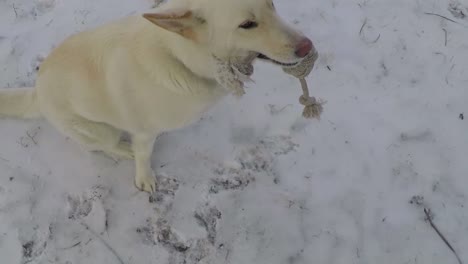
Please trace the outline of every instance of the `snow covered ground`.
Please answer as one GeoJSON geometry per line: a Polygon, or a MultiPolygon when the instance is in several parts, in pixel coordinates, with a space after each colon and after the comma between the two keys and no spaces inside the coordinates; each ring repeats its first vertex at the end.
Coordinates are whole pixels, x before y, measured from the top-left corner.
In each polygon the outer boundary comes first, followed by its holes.
{"type": "MultiPolygon", "coordinates": [[[[468,2],[460,0],[276,0],[279,13],[312,37],[321,57],[309,79],[313,94],[327,101],[321,121],[301,119],[301,107],[297,102],[300,90],[297,80],[283,74],[279,68],[262,63],[256,65],[255,81],[241,101],[228,98],[212,110],[199,122],[185,129],[161,136],[155,148],[153,164],[160,180],[160,191],[151,198],[133,188],[133,164],[129,161],[114,161],[98,153],[87,153],[44,121],[0,120],[0,263],[58,263],[65,264],[96,263],[169,264],[222,263],[291,264],[458,263],[454,255],[425,219],[424,208],[431,209],[433,221],[462,258],[468,264],[468,119],[468,2]]],[[[69,34],[151,7],[153,0],[1,0],[0,8],[0,87],[33,86],[37,66],[53,47],[69,34]]]]}

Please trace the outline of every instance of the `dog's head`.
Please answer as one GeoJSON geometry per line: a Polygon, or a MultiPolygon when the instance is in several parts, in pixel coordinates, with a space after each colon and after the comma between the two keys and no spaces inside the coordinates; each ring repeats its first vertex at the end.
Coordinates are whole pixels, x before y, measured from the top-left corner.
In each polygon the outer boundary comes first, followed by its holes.
{"type": "Polygon", "coordinates": [[[210,49],[219,58],[246,57],[256,53],[260,59],[265,59],[283,66],[292,66],[298,63],[308,54],[315,51],[311,41],[301,33],[295,30],[282,20],[278,15],[272,0],[171,0],[168,5],[156,13],[143,14],[145,18],[165,29],[176,33],[186,38],[204,45],[210,49]]]}

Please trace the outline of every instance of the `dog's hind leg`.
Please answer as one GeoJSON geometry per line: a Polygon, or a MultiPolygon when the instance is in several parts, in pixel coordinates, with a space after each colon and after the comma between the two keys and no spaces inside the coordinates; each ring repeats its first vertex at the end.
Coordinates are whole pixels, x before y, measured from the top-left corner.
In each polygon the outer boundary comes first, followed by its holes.
{"type": "Polygon", "coordinates": [[[134,157],[131,145],[127,142],[122,142],[120,139],[123,132],[107,124],[98,122],[91,121],[80,116],[74,115],[73,117],[69,117],[65,120],[61,120],[61,122],[54,122],[64,133],[91,151],[102,151],[111,156],[116,156],[127,159],[133,159],[134,157]]]}

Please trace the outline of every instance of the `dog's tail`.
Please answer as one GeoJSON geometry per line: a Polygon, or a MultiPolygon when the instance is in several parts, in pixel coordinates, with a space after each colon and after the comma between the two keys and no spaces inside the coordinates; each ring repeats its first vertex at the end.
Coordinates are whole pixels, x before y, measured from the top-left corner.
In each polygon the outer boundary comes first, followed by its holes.
{"type": "Polygon", "coordinates": [[[41,117],[39,106],[37,100],[36,92],[34,88],[9,88],[7,89],[0,89],[0,117],[7,117],[28,119],[37,118],[41,117]]]}

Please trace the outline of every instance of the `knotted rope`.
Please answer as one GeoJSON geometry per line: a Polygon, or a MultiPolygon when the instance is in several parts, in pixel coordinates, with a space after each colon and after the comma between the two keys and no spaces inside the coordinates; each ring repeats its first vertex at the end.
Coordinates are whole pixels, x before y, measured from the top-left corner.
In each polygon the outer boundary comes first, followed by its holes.
{"type": "MultiPolygon", "coordinates": [[[[225,88],[233,92],[233,94],[239,97],[246,93],[243,86],[244,82],[250,80],[250,76],[253,72],[252,62],[255,58],[255,54],[243,61],[225,61],[213,55],[213,57],[217,65],[216,80],[225,88]]],[[[298,101],[304,106],[303,115],[307,119],[314,118],[320,119],[320,116],[323,111],[323,107],[324,101],[318,100],[314,97],[310,96],[308,86],[305,78],[309,75],[313,68],[318,57],[318,52],[313,52],[308,55],[297,65],[293,67],[283,67],[284,72],[299,79],[303,92],[298,101]]]]}
{"type": "Polygon", "coordinates": [[[306,56],[301,63],[294,67],[283,67],[284,72],[293,76],[299,79],[303,92],[299,99],[300,104],[304,105],[303,116],[306,118],[315,118],[320,119],[320,116],[323,111],[323,105],[325,102],[321,100],[318,100],[314,97],[310,97],[308,86],[305,78],[309,75],[313,68],[318,57],[318,52],[313,52],[306,56]]]}

